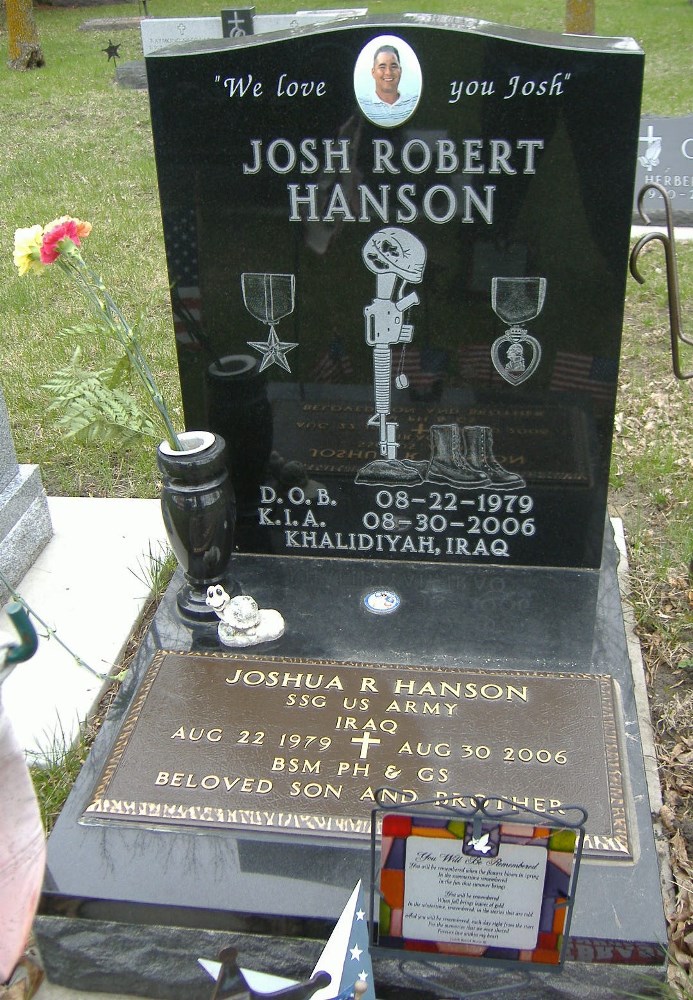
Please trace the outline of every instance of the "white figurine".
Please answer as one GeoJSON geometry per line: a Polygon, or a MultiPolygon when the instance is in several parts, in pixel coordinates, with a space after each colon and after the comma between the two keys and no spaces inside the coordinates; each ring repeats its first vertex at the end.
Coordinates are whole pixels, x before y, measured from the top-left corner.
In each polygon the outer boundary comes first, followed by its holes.
{"type": "Polygon", "coordinates": [[[259,609],[254,599],[247,595],[241,595],[232,599],[221,584],[208,586],[206,604],[214,610],[220,620],[218,628],[219,639],[224,645],[232,647],[245,647],[279,638],[284,633],[285,623],[280,613],[272,609],[259,609]]]}

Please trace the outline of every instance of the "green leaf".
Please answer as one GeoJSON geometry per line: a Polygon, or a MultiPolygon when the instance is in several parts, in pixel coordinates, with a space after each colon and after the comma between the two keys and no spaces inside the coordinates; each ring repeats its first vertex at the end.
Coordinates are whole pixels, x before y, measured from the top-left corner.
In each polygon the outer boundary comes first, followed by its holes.
{"type": "Polygon", "coordinates": [[[127,355],[123,355],[113,367],[111,377],[108,384],[114,388],[119,386],[124,382],[129,381],[132,371],[132,365],[127,355]]]}
{"type": "Polygon", "coordinates": [[[83,444],[106,444],[110,446],[129,446],[144,437],[158,440],[161,432],[136,400],[127,390],[113,386],[114,368],[98,372],[85,372],[75,365],[70,366],[56,372],[50,381],[43,386],[54,396],[47,412],[57,413],[56,424],[67,437],[83,444]]]}

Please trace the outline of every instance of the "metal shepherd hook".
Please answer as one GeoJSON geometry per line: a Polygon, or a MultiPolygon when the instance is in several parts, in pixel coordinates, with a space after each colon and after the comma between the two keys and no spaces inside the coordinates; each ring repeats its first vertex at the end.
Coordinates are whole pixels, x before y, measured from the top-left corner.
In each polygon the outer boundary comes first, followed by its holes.
{"type": "Polygon", "coordinates": [[[679,341],[693,347],[693,341],[685,336],[682,329],[681,314],[681,303],[678,279],[673,218],[670,202],[665,188],[658,183],[652,182],[643,186],[638,194],[638,211],[646,225],[650,225],[650,220],[643,208],[643,202],[646,192],[651,189],[658,191],[664,198],[667,234],[660,232],[652,232],[644,234],[633,247],[630,258],[630,270],[633,277],[642,285],[645,281],[637,267],[637,260],[644,246],[653,240],[659,240],[663,245],[665,254],[672,357],[673,370],[676,377],[681,380],[693,379],[693,370],[687,373],[682,372],[680,360],[679,341]]]}

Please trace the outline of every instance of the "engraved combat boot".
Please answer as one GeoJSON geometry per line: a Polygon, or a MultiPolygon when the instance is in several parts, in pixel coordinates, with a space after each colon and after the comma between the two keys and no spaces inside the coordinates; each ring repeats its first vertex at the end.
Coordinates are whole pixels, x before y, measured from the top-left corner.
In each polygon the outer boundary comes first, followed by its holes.
{"type": "Polygon", "coordinates": [[[472,468],[462,454],[460,444],[460,430],[457,424],[430,426],[431,446],[431,458],[426,477],[429,482],[447,484],[465,489],[479,488],[490,485],[489,477],[485,472],[472,468]]]}
{"type": "Polygon", "coordinates": [[[466,459],[472,468],[484,474],[492,487],[508,489],[515,489],[524,488],[526,484],[523,478],[517,474],[504,469],[495,458],[493,452],[493,441],[491,428],[486,426],[468,426],[463,428],[463,434],[466,459]]]}

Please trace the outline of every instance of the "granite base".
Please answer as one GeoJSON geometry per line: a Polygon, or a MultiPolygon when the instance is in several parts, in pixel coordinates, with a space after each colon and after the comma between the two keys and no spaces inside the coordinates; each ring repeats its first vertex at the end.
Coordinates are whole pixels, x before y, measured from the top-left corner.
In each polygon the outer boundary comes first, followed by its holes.
{"type": "MultiPolygon", "coordinates": [[[[267,940],[263,935],[156,925],[142,925],[43,916],[37,922],[42,955],[50,980],[87,992],[111,991],[166,1000],[209,1000],[213,983],[198,963],[197,958],[215,959],[223,947],[237,947],[243,967],[307,980],[322,950],[322,942],[303,938],[272,937],[269,956],[267,940]]],[[[652,985],[665,979],[663,965],[624,965],[568,961],[559,972],[465,966],[422,961],[374,958],[373,964],[378,996],[401,1000],[435,1000],[440,997],[479,995],[491,1000],[513,997],[523,1000],[608,1000],[636,991],[639,996],[658,995],[652,985]]]]}
{"type": "MultiPolygon", "coordinates": [[[[623,989],[643,993],[646,974],[659,974],[667,945],[661,883],[640,735],[641,720],[635,698],[617,578],[618,553],[608,529],[601,572],[595,574],[554,570],[474,569],[297,558],[241,556],[233,566],[243,590],[265,607],[279,608],[287,620],[286,635],[263,651],[269,655],[402,664],[611,674],[619,687],[627,806],[635,860],[583,859],[566,963],[559,974],[463,965],[437,965],[434,974],[424,964],[376,953],[375,974],[379,997],[424,1000],[480,987],[492,975],[492,998],[505,982],[518,997],[613,997],[623,989]],[[363,610],[362,594],[375,587],[393,587],[401,596],[405,615],[373,616],[363,610]]],[[[175,612],[175,596],[182,579],[175,577],[131,671],[49,839],[47,877],[36,931],[49,980],[76,988],[195,1000],[210,995],[210,984],[197,972],[197,957],[214,958],[222,946],[235,944],[245,967],[305,979],[357,879],[369,880],[370,850],[366,842],[253,829],[154,828],[120,821],[83,822],[83,814],[141,679],[157,650],[218,651],[216,629],[183,626],[175,612]]]]}

